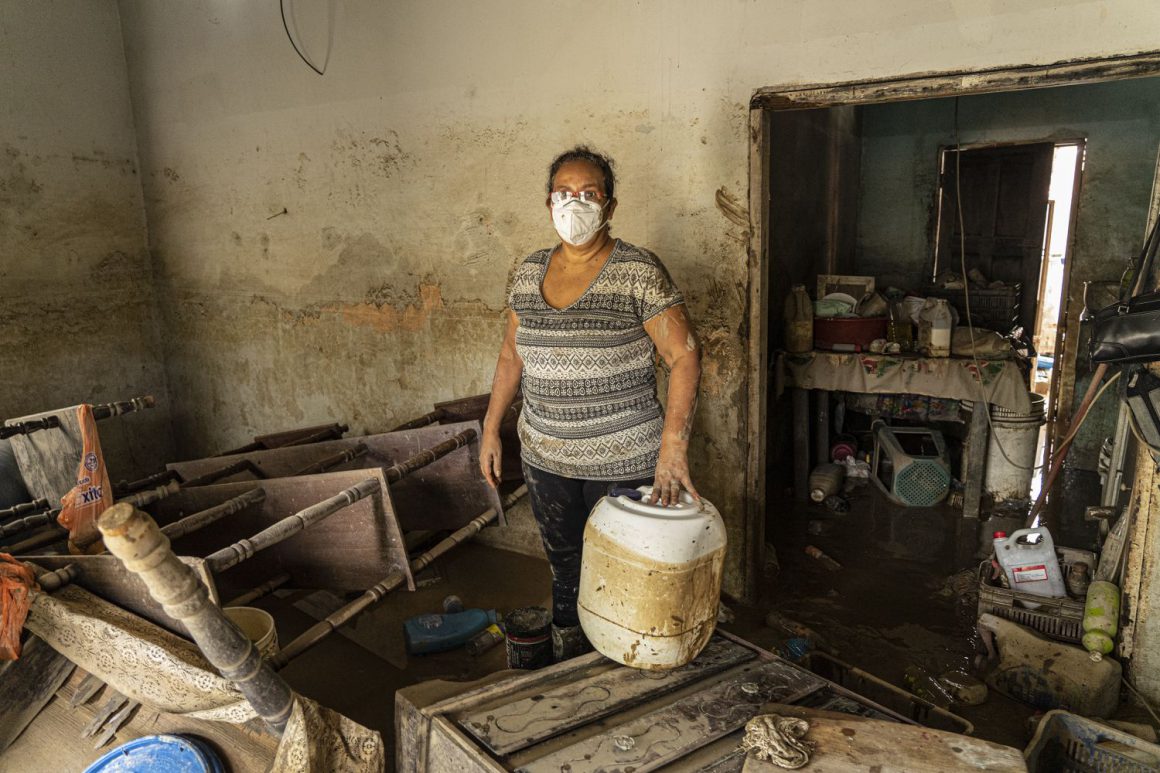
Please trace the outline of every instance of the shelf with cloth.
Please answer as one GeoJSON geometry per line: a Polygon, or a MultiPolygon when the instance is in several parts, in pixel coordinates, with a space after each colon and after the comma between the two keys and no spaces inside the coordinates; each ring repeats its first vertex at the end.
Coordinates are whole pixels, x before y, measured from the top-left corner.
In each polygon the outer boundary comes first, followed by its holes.
{"type": "MultiPolygon", "coordinates": [[[[780,396],[787,389],[793,389],[795,463],[794,484],[800,498],[805,491],[809,468],[810,416],[808,390],[819,390],[822,398],[813,416],[816,462],[829,462],[829,415],[827,395],[831,390],[865,394],[913,394],[978,403],[983,396],[987,403],[1020,413],[1031,411],[1030,399],[1025,376],[1014,358],[974,358],[966,357],[932,358],[913,355],[816,351],[799,353],[778,352],[773,364],[775,395],[780,396]]],[[[989,429],[985,411],[971,411],[967,444],[972,453],[966,463],[963,516],[967,518],[979,518],[984,460],[989,429]]]]}

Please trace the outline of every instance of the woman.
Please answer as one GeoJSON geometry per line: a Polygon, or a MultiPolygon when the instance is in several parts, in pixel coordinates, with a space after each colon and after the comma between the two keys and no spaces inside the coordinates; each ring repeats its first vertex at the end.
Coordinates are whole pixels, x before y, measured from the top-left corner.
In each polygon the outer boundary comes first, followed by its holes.
{"type": "Polygon", "coordinates": [[[482,472],[492,486],[499,484],[501,464],[500,423],[522,384],[524,404],[519,423],[524,476],[553,575],[553,647],[557,662],[588,650],[576,611],[584,524],[593,506],[613,487],[652,485],[651,502],[675,505],[683,488],[696,498],[686,459],[700,374],[699,347],[682,297],[656,255],[610,236],[609,225],[617,206],[611,160],[581,145],[556,157],[549,168],[547,206],[561,243],[526,256],[515,271],[508,299],[507,324],[483,429],[480,460],[482,472]],[[654,358],[658,351],[670,371],[666,412],[658,401],[654,358]]]}

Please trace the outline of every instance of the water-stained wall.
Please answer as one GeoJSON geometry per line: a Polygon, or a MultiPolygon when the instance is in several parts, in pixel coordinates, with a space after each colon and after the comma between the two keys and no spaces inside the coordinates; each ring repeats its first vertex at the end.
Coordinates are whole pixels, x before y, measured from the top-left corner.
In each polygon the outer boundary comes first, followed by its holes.
{"type": "Polygon", "coordinates": [[[932,3],[648,2],[375,2],[285,3],[301,47],[326,75],[315,75],[295,54],[270,3],[122,1],[121,5],[143,164],[146,207],[164,312],[167,364],[182,452],[195,455],[233,444],[258,431],[339,419],[356,431],[379,430],[428,410],[434,401],[487,390],[497,351],[506,280],[518,258],[555,240],[544,206],[545,167],[554,152],[587,141],[615,157],[621,180],[613,233],[659,253],[685,292],[705,348],[704,385],[691,460],[698,485],[724,512],[731,533],[728,590],[740,588],[746,430],[748,100],[756,87],[1054,60],[1149,48],[1160,10],[1143,1],[1111,18],[1103,4],[1036,1],[1010,12],[991,2],[932,3]]]}
{"type": "Polygon", "coordinates": [[[4,94],[0,99],[0,419],[86,402],[103,402],[152,393],[160,405],[151,411],[101,423],[101,436],[113,480],[155,470],[172,449],[164,378],[125,61],[116,4],[77,2],[7,3],[0,17],[0,74],[4,94]]]}
{"type": "MultiPolygon", "coordinates": [[[[1078,316],[1083,307],[1083,288],[1086,281],[1118,281],[1129,257],[1138,254],[1144,237],[1160,140],[1160,78],[1142,79],[959,98],[959,137],[963,144],[1086,140],[1086,152],[1071,256],[1068,341],[1073,357],[1079,338],[1078,316]]],[[[886,284],[920,289],[932,266],[934,202],[937,196],[939,147],[955,143],[955,99],[942,99],[865,107],[863,114],[862,186],[858,226],[857,271],[879,275],[886,284]]],[[[1106,399],[1096,407],[1077,437],[1068,462],[1079,469],[1095,470],[1101,441],[1114,430],[1116,403],[1106,399]]],[[[1081,353],[1075,399],[1080,401],[1087,385],[1086,354],[1081,353]]]]}

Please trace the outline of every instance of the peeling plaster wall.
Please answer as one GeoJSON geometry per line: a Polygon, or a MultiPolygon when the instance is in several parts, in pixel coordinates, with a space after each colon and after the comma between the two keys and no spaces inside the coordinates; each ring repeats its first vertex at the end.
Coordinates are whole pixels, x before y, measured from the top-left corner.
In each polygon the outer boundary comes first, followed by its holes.
{"type": "Polygon", "coordinates": [[[155,471],[172,448],[136,148],[120,22],[115,3],[73,2],[6,2],[0,24],[0,166],[0,418],[13,417],[84,402],[106,402],[150,393],[158,398],[159,408],[101,423],[102,442],[113,480],[155,471]]]}
{"type": "Polygon", "coordinates": [[[164,305],[168,368],[182,453],[192,456],[235,443],[258,431],[332,420],[348,421],[355,432],[381,429],[431,409],[431,402],[488,390],[497,349],[506,280],[518,258],[554,240],[543,204],[545,167],[553,153],[582,140],[613,154],[622,180],[613,233],[658,252],[684,290],[706,347],[704,388],[692,457],[697,486],[725,513],[732,541],[726,590],[740,590],[745,450],[747,242],[744,214],[715,202],[748,201],[748,99],[757,87],[1063,59],[1150,49],[1160,9],[1150,2],[1025,2],[1015,11],[996,1],[843,3],[835,2],[592,2],[570,7],[538,2],[396,2],[294,3],[302,48],[327,70],[320,78],[296,58],[269,4],[211,0],[194,3],[122,0],[121,7],[142,158],[151,243],[164,305]]]}
{"type": "MultiPolygon", "coordinates": [[[[1083,307],[1083,288],[1086,281],[1118,281],[1129,257],[1138,254],[1144,236],[1160,138],[1160,77],[960,98],[959,112],[960,137],[963,144],[1086,139],[1086,153],[1072,253],[1069,303],[1071,346],[1076,346],[1079,312],[1083,307]]],[[[857,253],[857,272],[879,275],[886,284],[920,288],[932,265],[933,203],[938,186],[937,161],[939,147],[954,144],[954,99],[943,99],[864,107],[863,116],[863,153],[857,253]]],[[[1097,405],[1076,438],[1067,462],[1078,469],[1095,470],[1101,439],[1113,431],[1116,415],[1115,403],[1106,398],[1097,405]]],[[[1087,385],[1085,355],[1081,354],[1075,396],[1080,401],[1087,385]]]]}

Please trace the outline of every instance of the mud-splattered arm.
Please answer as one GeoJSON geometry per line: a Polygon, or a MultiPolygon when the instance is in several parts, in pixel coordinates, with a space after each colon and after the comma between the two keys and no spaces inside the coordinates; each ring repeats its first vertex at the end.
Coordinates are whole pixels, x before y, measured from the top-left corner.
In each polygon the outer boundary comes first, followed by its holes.
{"type": "Polygon", "coordinates": [[[678,303],[645,322],[644,327],[670,372],[664,429],[654,485],[653,500],[666,504],[677,503],[682,487],[695,497],[699,497],[691,481],[687,457],[688,444],[691,437],[701,370],[700,363],[701,348],[685,306],[678,303]]]}
{"type": "Polygon", "coordinates": [[[480,468],[486,480],[494,487],[501,483],[502,445],[500,438],[500,427],[503,419],[511,406],[520,387],[523,365],[516,348],[515,339],[519,323],[517,315],[508,308],[506,328],[497,363],[487,412],[483,422],[483,434],[480,447],[480,468]]]}

